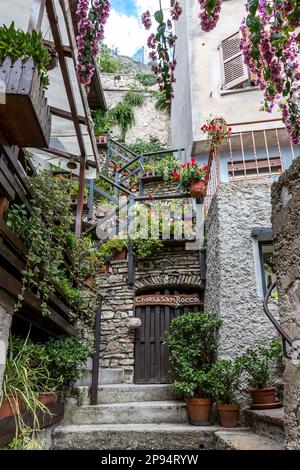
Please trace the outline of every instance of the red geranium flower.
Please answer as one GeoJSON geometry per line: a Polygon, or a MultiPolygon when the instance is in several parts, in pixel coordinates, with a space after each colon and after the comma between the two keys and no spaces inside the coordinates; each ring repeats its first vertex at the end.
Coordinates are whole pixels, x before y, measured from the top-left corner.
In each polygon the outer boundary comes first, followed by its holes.
{"type": "Polygon", "coordinates": [[[191,164],[194,165],[195,165],[196,161],[197,160],[193,157],[192,159],[191,157],[191,164]]]}
{"type": "Polygon", "coordinates": [[[148,196],[148,200],[153,200],[153,197],[150,193],[148,196]]]}

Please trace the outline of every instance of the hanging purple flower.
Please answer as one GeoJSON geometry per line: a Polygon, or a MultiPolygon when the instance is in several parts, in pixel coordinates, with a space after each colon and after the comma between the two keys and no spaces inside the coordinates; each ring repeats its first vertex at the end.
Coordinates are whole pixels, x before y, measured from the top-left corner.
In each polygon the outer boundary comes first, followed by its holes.
{"type": "Polygon", "coordinates": [[[147,11],[142,14],[141,16],[142,22],[146,30],[149,30],[151,28],[152,24],[152,22],[150,12],[148,9],[147,11]]]}
{"type": "Polygon", "coordinates": [[[110,13],[111,6],[109,0],[92,0],[92,3],[88,0],[78,0],[77,12],[78,22],[78,34],[76,38],[78,54],[77,74],[81,84],[89,85],[94,74],[94,70],[93,57],[97,56],[99,52],[100,44],[104,37],[104,26],[106,23],[110,13]]]}
{"type": "Polygon", "coordinates": [[[181,16],[183,10],[179,2],[177,1],[175,1],[174,5],[171,11],[171,17],[173,21],[178,21],[180,16],[181,16]]]}
{"type": "Polygon", "coordinates": [[[222,0],[215,0],[212,5],[211,0],[198,0],[200,7],[200,12],[199,17],[202,30],[206,32],[209,32],[214,29],[219,19],[221,8],[222,0]]]}

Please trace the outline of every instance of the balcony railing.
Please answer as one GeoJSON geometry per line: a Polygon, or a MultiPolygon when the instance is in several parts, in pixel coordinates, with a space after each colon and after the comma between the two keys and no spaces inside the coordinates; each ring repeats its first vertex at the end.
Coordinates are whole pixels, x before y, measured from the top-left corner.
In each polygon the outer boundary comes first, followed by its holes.
{"type": "MultiPolygon", "coordinates": [[[[209,157],[209,178],[207,188],[207,195],[205,199],[205,209],[208,211],[213,197],[220,182],[234,182],[244,180],[258,180],[264,178],[274,179],[290,166],[292,162],[297,156],[298,145],[293,145],[290,141],[286,129],[282,127],[271,127],[273,128],[256,129],[237,132],[233,132],[229,140],[225,143],[217,150],[211,151],[209,157]]],[[[235,124],[236,127],[241,125],[235,124]]],[[[234,124],[230,126],[234,128],[234,124]]]]}

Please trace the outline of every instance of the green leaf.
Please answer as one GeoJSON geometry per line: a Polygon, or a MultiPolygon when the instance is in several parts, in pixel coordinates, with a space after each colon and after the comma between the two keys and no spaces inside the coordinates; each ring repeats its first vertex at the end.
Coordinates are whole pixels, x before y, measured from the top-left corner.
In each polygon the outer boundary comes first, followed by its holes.
{"type": "Polygon", "coordinates": [[[164,15],[162,10],[159,10],[155,12],[154,17],[156,21],[160,24],[163,24],[164,19],[164,15]]]}

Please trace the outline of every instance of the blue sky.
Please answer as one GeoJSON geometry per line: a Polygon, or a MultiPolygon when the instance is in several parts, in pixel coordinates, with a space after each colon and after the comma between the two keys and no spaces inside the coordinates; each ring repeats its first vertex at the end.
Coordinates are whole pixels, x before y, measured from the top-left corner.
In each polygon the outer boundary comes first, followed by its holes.
{"type": "MultiPolygon", "coordinates": [[[[159,8],[159,0],[111,0],[112,7],[111,14],[105,29],[105,39],[104,41],[109,47],[118,48],[120,54],[131,56],[142,46],[146,46],[147,38],[149,35],[149,31],[145,31],[140,19],[141,14],[148,9],[153,13],[159,8]]],[[[162,6],[165,8],[170,6],[170,0],[162,0],[162,6]]]]}

